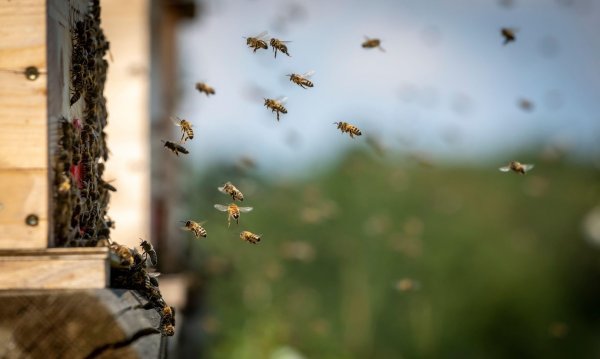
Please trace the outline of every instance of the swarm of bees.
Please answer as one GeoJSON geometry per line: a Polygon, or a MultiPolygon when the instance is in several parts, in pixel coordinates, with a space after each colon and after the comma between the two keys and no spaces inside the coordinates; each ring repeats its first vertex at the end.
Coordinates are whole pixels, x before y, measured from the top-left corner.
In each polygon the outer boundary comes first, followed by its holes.
{"type": "Polygon", "coordinates": [[[174,336],[175,314],[174,308],[167,305],[163,298],[159,289],[159,284],[156,278],[160,273],[148,271],[148,261],[153,268],[157,265],[158,261],[157,253],[149,241],[141,240],[142,255],[136,248],[132,248],[113,242],[110,246],[111,272],[111,287],[116,288],[123,288],[136,290],[148,300],[147,304],[141,307],[145,309],[155,309],[161,318],[158,330],[164,336],[174,336]]]}

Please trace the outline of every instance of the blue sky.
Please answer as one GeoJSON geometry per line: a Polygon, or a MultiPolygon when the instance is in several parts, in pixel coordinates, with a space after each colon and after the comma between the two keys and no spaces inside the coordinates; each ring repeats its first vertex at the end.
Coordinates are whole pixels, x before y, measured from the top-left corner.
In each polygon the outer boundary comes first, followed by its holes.
{"type": "Polygon", "coordinates": [[[364,146],[365,136],[354,141],[339,132],[332,123],[341,120],[356,124],[367,135],[375,136],[391,151],[427,153],[432,158],[475,161],[513,151],[532,143],[566,143],[577,154],[600,153],[600,26],[600,4],[590,0],[513,0],[513,6],[506,7],[493,0],[317,1],[232,1],[203,1],[203,14],[181,26],[179,38],[180,80],[178,116],[192,120],[197,135],[189,146],[194,153],[194,164],[208,164],[214,161],[234,161],[243,155],[255,158],[261,168],[283,174],[300,171],[308,165],[328,164],[351,146],[364,146]],[[255,35],[267,29],[270,36],[292,41],[288,45],[291,58],[280,54],[274,59],[271,49],[252,53],[242,36],[255,35]],[[288,113],[277,122],[274,115],[264,107],[262,97],[287,96],[288,113]],[[305,90],[291,83],[284,75],[291,72],[302,73],[315,69],[314,88],[305,90]],[[385,52],[360,48],[365,35],[381,38],[385,52]],[[516,42],[503,47],[500,27],[518,28],[516,42]],[[194,90],[195,81],[205,81],[216,88],[216,95],[208,98],[194,90]],[[526,113],[516,105],[520,97],[534,102],[534,110],[526,113]]]}

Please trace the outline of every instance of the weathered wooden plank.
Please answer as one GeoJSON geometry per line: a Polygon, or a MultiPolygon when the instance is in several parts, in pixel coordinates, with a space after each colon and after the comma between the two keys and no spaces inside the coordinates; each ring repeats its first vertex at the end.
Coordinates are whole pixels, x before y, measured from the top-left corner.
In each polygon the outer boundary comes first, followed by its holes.
{"type": "Polygon", "coordinates": [[[46,47],[46,0],[23,0],[19,1],[3,2],[0,7],[0,248],[43,248],[47,246],[48,212],[48,163],[46,47]],[[25,219],[28,214],[36,214],[39,223],[35,226],[26,226],[25,219]],[[25,69],[30,66],[37,67],[40,75],[29,78],[25,77],[25,69]]]}
{"type": "Polygon", "coordinates": [[[161,346],[167,338],[161,336],[156,329],[159,322],[159,315],[154,309],[147,310],[140,308],[146,302],[133,291],[121,290],[97,289],[93,290],[58,290],[6,291],[0,292],[0,358],[87,358],[152,358],[165,357],[160,354],[161,346]]]}
{"type": "Polygon", "coordinates": [[[105,288],[109,282],[108,248],[50,248],[48,249],[26,250],[12,250],[0,251],[0,289],[60,289],[105,288]]]}

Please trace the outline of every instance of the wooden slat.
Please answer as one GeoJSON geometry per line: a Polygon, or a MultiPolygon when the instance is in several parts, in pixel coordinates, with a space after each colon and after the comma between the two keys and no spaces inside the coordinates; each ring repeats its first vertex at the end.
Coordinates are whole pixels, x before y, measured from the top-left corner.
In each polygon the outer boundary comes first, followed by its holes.
{"type": "Polygon", "coordinates": [[[104,288],[109,284],[108,261],[108,248],[51,248],[49,249],[25,250],[6,250],[0,251],[0,290],[33,289],[104,288]]]}
{"type": "Polygon", "coordinates": [[[46,169],[10,170],[0,170],[0,249],[15,248],[47,248],[48,217],[47,212],[48,194],[46,169]],[[38,215],[38,223],[35,227],[27,225],[25,221],[29,214],[38,215]]]}
{"type": "Polygon", "coordinates": [[[46,0],[21,0],[0,3],[0,248],[43,248],[47,246],[48,215],[48,185],[47,96],[46,35],[46,0]],[[33,81],[26,78],[24,71],[29,66],[36,66],[42,74],[33,81]],[[39,224],[34,227],[25,225],[25,218],[29,213],[39,216],[39,224]]]}

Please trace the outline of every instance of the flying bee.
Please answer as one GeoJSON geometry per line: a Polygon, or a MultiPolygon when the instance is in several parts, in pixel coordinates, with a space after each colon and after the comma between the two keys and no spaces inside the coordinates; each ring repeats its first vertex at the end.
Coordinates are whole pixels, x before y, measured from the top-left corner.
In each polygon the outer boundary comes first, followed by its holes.
{"type": "Polygon", "coordinates": [[[188,121],[184,119],[181,119],[177,117],[178,118],[171,118],[171,120],[175,125],[180,127],[182,132],[182,136],[180,140],[180,143],[189,140],[193,139],[194,135],[192,127],[192,124],[188,121]]]}
{"type": "Polygon", "coordinates": [[[259,34],[255,36],[251,36],[245,37],[243,38],[246,39],[246,44],[250,48],[255,50],[251,52],[256,52],[256,50],[261,49],[268,49],[269,47],[264,39],[265,36],[267,36],[267,31],[264,31],[259,34]]]}
{"type": "Polygon", "coordinates": [[[261,235],[257,235],[251,232],[247,231],[243,231],[240,233],[240,237],[241,239],[253,244],[257,244],[260,240],[261,239],[261,235]]]}
{"type": "Polygon", "coordinates": [[[219,204],[215,204],[214,207],[218,210],[224,212],[228,212],[228,228],[230,225],[231,219],[235,219],[236,223],[239,224],[240,211],[241,212],[248,212],[254,209],[252,208],[254,207],[239,207],[234,203],[232,203],[228,206],[227,206],[219,204]]]}
{"type": "Polygon", "coordinates": [[[195,86],[196,90],[197,90],[202,93],[205,93],[207,96],[216,94],[214,88],[206,84],[207,83],[197,82],[195,86]]]}
{"type": "Polygon", "coordinates": [[[378,48],[380,51],[385,52],[385,49],[381,47],[381,40],[377,38],[370,38],[366,36],[365,35],[365,40],[362,44],[361,46],[366,49],[374,48],[378,48]]]}
{"type": "Polygon", "coordinates": [[[283,103],[287,100],[287,96],[279,99],[270,99],[264,98],[264,106],[265,106],[273,111],[271,112],[276,112],[277,121],[279,121],[279,119],[280,113],[287,114],[287,110],[283,105],[283,103]]]}
{"type": "Polygon", "coordinates": [[[207,233],[205,229],[202,226],[205,222],[198,223],[194,221],[190,220],[186,220],[188,221],[182,221],[180,222],[185,224],[185,226],[181,228],[191,231],[197,237],[195,238],[203,237],[207,237],[207,233]]]}
{"type": "Polygon", "coordinates": [[[164,147],[168,148],[170,150],[178,156],[179,154],[180,153],[187,154],[190,152],[182,146],[173,142],[167,141],[161,141],[164,143],[164,147]]]}
{"type": "Polygon", "coordinates": [[[150,258],[150,262],[153,267],[157,267],[158,259],[157,254],[151,243],[149,241],[143,240],[140,238],[141,241],[140,246],[141,246],[143,251],[146,258],[150,258]]]}
{"type": "Polygon", "coordinates": [[[362,135],[361,131],[355,126],[347,123],[345,122],[336,122],[333,124],[336,124],[338,129],[340,129],[342,133],[346,133],[345,132],[349,133],[350,137],[354,139],[354,135],[358,136],[362,135]]]}
{"type": "Polygon", "coordinates": [[[287,46],[284,44],[289,42],[291,41],[284,41],[274,38],[270,39],[270,44],[274,52],[274,55],[276,59],[277,50],[285,54],[289,57],[291,57],[288,52],[287,46]]]}
{"type": "Polygon", "coordinates": [[[532,169],[533,169],[534,165],[532,164],[523,164],[517,161],[511,161],[508,165],[499,168],[500,171],[504,172],[515,171],[513,172],[524,174],[532,169]]]}
{"type": "Polygon", "coordinates": [[[290,81],[291,81],[303,88],[310,87],[312,88],[314,83],[307,79],[312,76],[315,72],[316,71],[312,70],[302,75],[297,74],[293,74],[295,73],[285,75],[290,77],[290,81]]]}
{"type": "Polygon", "coordinates": [[[513,42],[516,40],[516,29],[508,28],[503,28],[502,27],[501,32],[502,37],[503,35],[504,41],[503,45],[507,45],[508,43],[513,42]]]}
{"type": "Polygon", "coordinates": [[[149,272],[151,273],[146,273],[148,274],[148,278],[147,279],[150,284],[155,287],[159,287],[159,283],[157,277],[158,277],[162,274],[158,272],[149,272]]]}
{"type": "Polygon", "coordinates": [[[219,187],[218,188],[219,191],[225,194],[227,194],[231,196],[234,201],[236,200],[243,201],[243,196],[242,192],[237,189],[231,182],[226,182],[223,186],[219,187]]]}

